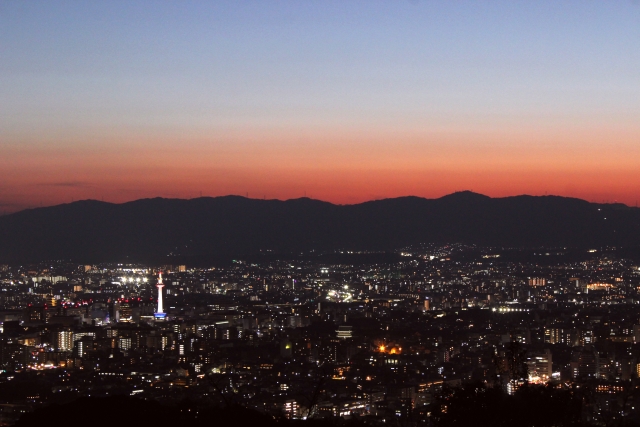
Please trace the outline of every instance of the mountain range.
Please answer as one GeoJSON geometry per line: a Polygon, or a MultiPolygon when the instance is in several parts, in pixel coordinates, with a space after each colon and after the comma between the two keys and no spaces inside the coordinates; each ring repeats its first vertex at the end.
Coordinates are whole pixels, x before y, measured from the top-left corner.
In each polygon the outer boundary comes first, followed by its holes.
{"type": "Polygon", "coordinates": [[[10,263],[60,259],[88,262],[161,259],[165,257],[203,257],[238,256],[263,252],[294,253],[302,251],[361,250],[384,251],[422,243],[471,243],[485,246],[512,247],[570,246],[575,247],[636,246],[640,243],[640,209],[620,204],[597,204],[578,199],[555,196],[520,196],[493,198],[472,192],[464,191],[433,199],[406,197],[380,200],[351,205],[341,205],[305,198],[282,201],[253,199],[238,196],[206,197],[191,199],[145,199],[119,204],[88,200],[48,207],[25,210],[0,217],[0,262],[10,263]]]}

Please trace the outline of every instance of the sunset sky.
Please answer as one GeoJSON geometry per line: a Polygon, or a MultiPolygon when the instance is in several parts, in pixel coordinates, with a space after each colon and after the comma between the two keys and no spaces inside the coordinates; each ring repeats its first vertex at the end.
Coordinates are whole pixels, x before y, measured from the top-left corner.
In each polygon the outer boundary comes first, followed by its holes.
{"type": "Polygon", "coordinates": [[[486,0],[378,0],[54,1],[0,0],[0,212],[87,199],[121,202],[155,196],[187,198],[233,194],[282,199],[306,196],[342,204],[407,195],[438,197],[462,189],[494,196],[554,194],[635,205],[640,196],[640,1],[486,0]]]}

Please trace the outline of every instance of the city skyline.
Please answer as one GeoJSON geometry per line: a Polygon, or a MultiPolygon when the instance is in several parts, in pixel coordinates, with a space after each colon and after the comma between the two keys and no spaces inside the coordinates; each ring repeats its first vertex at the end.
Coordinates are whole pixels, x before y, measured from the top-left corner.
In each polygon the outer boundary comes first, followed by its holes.
{"type": "Polygon", "coordinates": [[[351,253],[332,259],[320,256],[241,259],[199,267],[184,264],[80,263],[63,260],[0,266],[0,359],[3,407],[2,421],[9,425],[33,425],[60,418],[74,410],[68,426],[84,425],[87,419],[103,413],[106,424],[203,425],[232,423],[219,421],[227,410],[235,408],[234,422],[247,417],[265,421],[259,425],[303,425],[334,425],[339,418],[381,427],[396,422],[411,426],[486,425],[476,419],[509,420],[503,425],[570,425],[601,426],[618,417],[623,425],[638,425],[640,418],[636,389],[640,375],[640,323],[637,307],[640,301],[640,256],[618,248],[587,250],[500,248],[448,243],[443,245],[423,244],[395,251],[393,257],[363,258],[351,253]],[[114,417],[108,408],[122,408],[114,417]],[[153,423],[153,413],[164,413],[153,423]],[[463,392],[462,401],[451,400],[463,392]]]}
{"type": "Polygon", "coordinates": [[[0,0],[0,426],[194,426],[257,425],[267,427],[640,426],[640,63],[640,0],[349,0],[182,0],[0,0]]]}
{"type": "Polygon", "coordinates": [[[287,199],[305,196],[342,204],[409,195],[432,198],[465,189],[495,197],[550,194],[635,205],[640,188],[640,172],[636,165],[640,132],[640,85],[637,78],[640,5],[636,2],[526,2],[454,3],[417,1],[395,2],[250,3],[218,2],[214,4],[137,1],[100,3],[54,2],[0,3],[2,53],[0,103],[0,210],[7,212],[89,198],[117,203],[155,196],[185,198],[238,194],[256,198],[287,199]]]}

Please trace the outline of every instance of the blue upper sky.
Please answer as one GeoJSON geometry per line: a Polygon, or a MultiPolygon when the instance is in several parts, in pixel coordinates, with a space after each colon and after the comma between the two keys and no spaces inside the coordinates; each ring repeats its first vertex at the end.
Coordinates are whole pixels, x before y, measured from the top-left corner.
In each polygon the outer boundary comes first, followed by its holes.
{"type": "Polygon", "coordinates": [[[381,120],[418,120],[426,114],[450,121],[479,120],[496,115],[499,119],[542,118],[551,115],[613,118],[638,113],[638,87],[640,83],[640,3],[631,1],[437,1],[429,0],[343,1],[54,1],[0,2],[0,64],[2,125],[21,133],[21,126],[80,126],[74,122],[81,118],[90,123],[138,126],[172,123],[181,126],[262,122],[300,125],[341,121],[369,123],[381,120]]]}

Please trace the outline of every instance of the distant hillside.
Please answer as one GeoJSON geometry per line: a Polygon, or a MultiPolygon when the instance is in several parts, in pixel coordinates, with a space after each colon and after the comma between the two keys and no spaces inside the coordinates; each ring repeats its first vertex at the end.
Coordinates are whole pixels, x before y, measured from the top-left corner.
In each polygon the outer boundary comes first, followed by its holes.
{"type": "Polygon", "coordinates": [[[353,249],[387,250],[422,242],[462,242],[496,246],[569,246],[638,245],[640,241],[640,209],[618,204],[594,204],[578,199],[550,196],[524,196],[493,198],[470,192],[459,192],[437,199],[410,197],[373,201],[355,205],[338,205],[306,198],[283,201],[250,199],[236,196],[190,199],[144,199],[122,204],[113,204],[90,200],[50,207],[26,210],[0,218],[0,262],[26,262],[50,259],[70,259],[80,262],[159,259],[168,255],[211,257],[257,253],[262,250],[285,252],[310,250],[353,249]]]}

